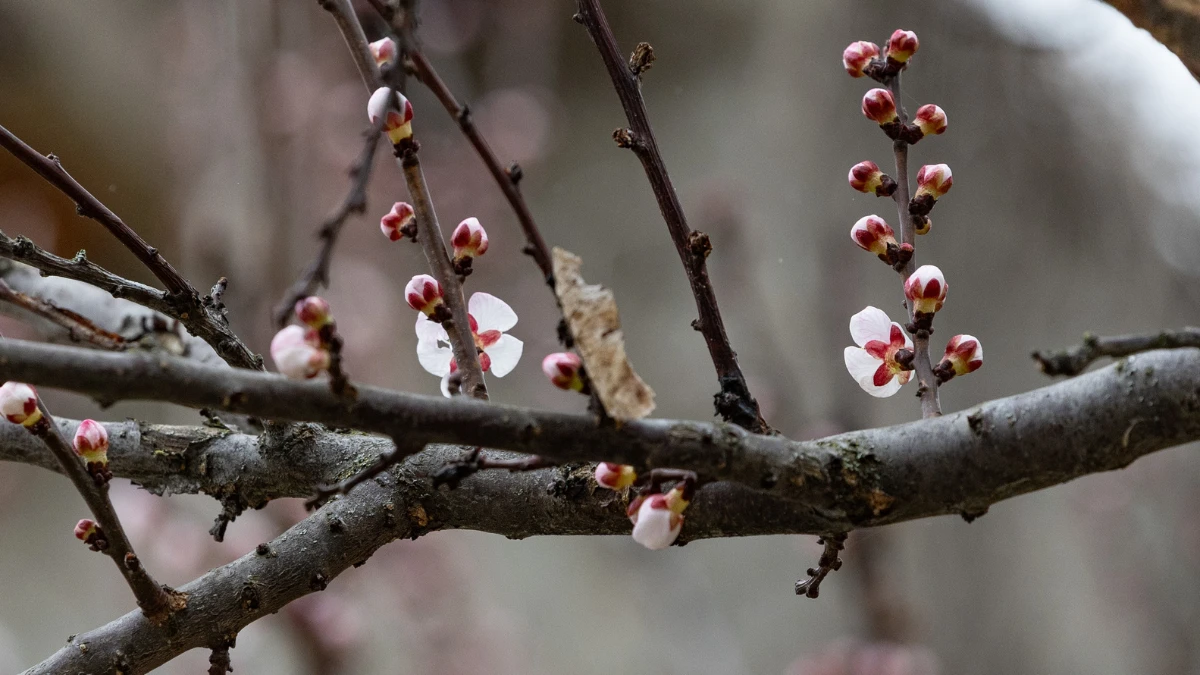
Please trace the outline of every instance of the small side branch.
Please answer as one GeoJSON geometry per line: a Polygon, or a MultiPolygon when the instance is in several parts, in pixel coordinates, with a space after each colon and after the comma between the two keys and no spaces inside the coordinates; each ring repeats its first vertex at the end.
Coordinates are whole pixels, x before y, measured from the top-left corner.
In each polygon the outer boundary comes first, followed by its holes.
{"type": "Polygon", "coordinates": [[[119,351],[128,347],[125,339],[121,336],[101,328],[87,318],[73,311],[59,307],[52,303],[14,290],[4,281],[0,279],[0,301],[19,308],[66,330],[70,339],[77,342],[85,342],[100,348],[119,351]]]}
{"type": "Polygon", "coordinates": [[[209,675],[226,675],[226,673],[233,672],[230,651],[235,645],[235,639],[232,638],[226,641],[221,641],[216,644],[212,648],[209,660],[210,666],[208,672],[209,675]]]}
{"type": "Polygon", "coordinates": [[[1032,356],[1038,363],[1043,373],[1052,376],[1062,375],[1069,376],[1079,375],[1095,360],[1106,357],[1119,358],[1150,350],[1192,347],[1200,347],[1200,328],[1187,327],[1174,331],[1167,330],[1151,335],[1134,335],[1103,337],[1088,334],[1084,335],[1082,344],[1060,351],[1035,351],[1032,356]]]}
{"type": "Polygon", "coordinates": [[[100,528],[107,543],[101,550],[112,559],[132,591],[138,606],[149,620],[157,624],[163,623],[175,612],[187,606],[187,596],[159,584],[143,566],[131,545],[108,495],[108,484],[99,482],[85,469],[44,404],[40,400],[38,404],[42,418],[30,428],[30,432],[42,440],[58,461],[64,473],[72,482],[87,504],[100,528]]]}
{"type": "Polygon", "coordinates": [[[804,595],[810,598],[819,598],[820,585],[831,572],[839,570],[842,565],[842,561],[839,557],[847,537],[846,532],[833,535],[827,535],[817,541],[824,545],[824,550],[819,560],[817,569],[811,568],[807,570],[808,578],[796,582],[795,591],[797,595],[804,595]]]}
{"type": "Polygon", "coordinates": [[[375,462],[359,472],[335,485],[318,487],[314,496],[306,503],[306,507],[311,510],[322,506],[335,496],[348,494],[357,486],[378,476],[423,449],[423,444],[397,440],[390,452],[380,454],[375,462]]]}
{"type": "Polygon", "coordinates": [[[614,137],[620,146],[632,149],[643,166],[678,254],[682,262],[696,302],[699,318],[693,325],[703,334],[721,385],[721,390],[714,398],[717,411],[724,419],[757,433],[771,430],[761,416],[757,402],[751,395],[726,332],[706,265],[706,258],[712,249],[707,236],[690,228],[658,147],[641,93],[640,75],[647,69],[653,53],[649,45],[640,44],[630,60],[623,57],[598,0],[578,0],[578,11],[574,18],[585,27],[600,53],[626,114],[630,129],[617,131],[614,137]]]}
{"type": "Polygon", "coordinates": [[[502,469],[512,472],[534,471],[559,465],[554,460],[536,455],[530,455],[504,459],[493,458],[483,454],[481,447],[475,447],[459,460],[450,462],[433,474],[432,480],[435,488],[445,484],[451,489],[456,489],[460,482],[482,470],[489,469],[502,469]]]}

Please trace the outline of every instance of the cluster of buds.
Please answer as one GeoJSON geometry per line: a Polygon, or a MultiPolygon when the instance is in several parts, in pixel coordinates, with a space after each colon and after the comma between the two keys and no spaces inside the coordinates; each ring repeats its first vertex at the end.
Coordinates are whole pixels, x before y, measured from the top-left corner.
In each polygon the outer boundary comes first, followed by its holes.
{"type": "Polygon", "coordinates": [[[111,480],[112,474],[108,467],[108,455],[109,441],[106,429],[99,423],[90,419],[85,419],[79,425],[74,436],[73,443],[74,453],[85,462],[87,471],[92,477],[97,486],[103,486],[111,480]]]}
{"type": "Polygon", "coordinates": [[[387,87],[379,87],[371,96],[368,103],[368,117],[372,125],[379,124],[383,118],[383,128],[394,146],[411,141],[413,134],[411,124],[413,117],[413,109],[411,104],[403,94],[387,87]]]}
{"type": "Polygon", "coordinates": [[[948,125],[946,113],[938,105],[928,104],[920,107],[913,119],[912,123],[905,123],[901,117],[892,92],[883,88],[875,88],[868,91],[863,97],[861,107],[863,115],[880,126],[889,138],[915,144],[926,136],[943,134],[946,130],[948,125]]]}
{"type": "Polygon", "coordinates": [[[633,524],[633,540],[651,550],[659,550],[667,548],[676,540],[681,530],[684,520],[683,512],[691,501],[694,491],[694,484],[690,481],[683,481],[665,493],[641,495],[632,501],[627,510],[627,514],[633,524]]]}
{"type": "Polygon", "coordinates": [[[488,239],[487,234],[477,218],[471,217],[464,220],[456,227],[451,236],[451,243],[454,249],[453,262],[455,272],[461,277],[465,277],[471,273],[473,259],[483,255],[488,250],[488,239]]]}
{"type": "Polygon", "coordinates": [[[625,490],[633,485],[637,479],[637,473],[633,466],[602,462],[595,469],[594,476],[598,486],[615,491],[625,490]]]}
{"type": "Polygon", "coordinates": [[[897,244],[894,231],[880,216],[871,215],[862,218],[852,227],[850,235],[855,244],[861,248],[877,255],[879,259],[895,267],[900,267],[907,263],[912,257],[914,249],[911,243],[897,244]]]}
{"type": "Polygon", "coordinates": [[[428,274],[420,274],[412,277],[405,289],[405,297],[408,304],[412,309],[422,313],[432,321],[438,323],[451,319],[451,312],[444,300],[443,290],[439,282],[428,274]]]}
{"type": "Polygon", "coordinates": [[[0,412],[9,422],[31,428],[43,418],[38,405],[37,391],[31,386],[23,383],[10,381],[0,386],[0,412]]]}
{"type": "Polygon", "coordinates": [[[328,302],[319,297],[311,296],[298,301],[294,308],[295,316],[304,326],[290,325],[280,330],[272,339],[270,353],[278,371],[290,379],[311,379],[329,368],[331,363],[330,350],[334,335],[335,324],[328,302]]]}
{"type": "Polygon", "coordinates": [[[582,360],[577,354],[570,352],[556,352],[548,355],[543,359],[542,366],[543,372],[553,385],[561,389],[583,393],[589,393],[590,388],[587,381],[582,360]]]}
{"type": "Polygon", "coordinates": [[[398,48],[396,42],[390,38],[384,38],[369,44],[369,49],[378,67],[382,69],[390,66],[394,64],[398,55],[398,48]]]}
{"type": "Polygon", "coordinates": [[[860,41],[852,43],[843,51],[843,66],[852,77],[859,78],[866,76],[881,82],[885,82],[905,69],[910,59],[919,50],[919,40],[914,32],[898,29],[891,36],[887,44],[886,53],[881,55],[880,46],[868,41],[860,41]]]}
{"type": "Polygon", "coordinates": [[[380,219],[380,228],[384,235],[391,241],[398,241],[406,236],[414,243],[417,239],[417,232],[414,208],[406,202],[396,202],[390,211],[380,219]]]}
{"type": "Polygon", "coordinates": [[[75,537],[86,544],[93,551],[102,551],[108,548],[109,544],[104,533],[98,524],[90,519],[81,519],[75,527],[74,532],[75,537]]]}

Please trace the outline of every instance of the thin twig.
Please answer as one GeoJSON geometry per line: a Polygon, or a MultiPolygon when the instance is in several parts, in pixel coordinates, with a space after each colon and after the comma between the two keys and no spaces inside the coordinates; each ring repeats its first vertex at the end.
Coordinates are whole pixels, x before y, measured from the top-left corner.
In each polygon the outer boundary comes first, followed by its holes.
{"type": "MultiPolygon", "coordinates": [[[[722,390],[714,396],[715,407],[722,418],[759,434],[770,430],[760,413],[758,404],[751,394],[728,338],[705,262],[712,249],[708,236],[689,227],[654,136],[640,88],[640,79],[622,55],[598,0],[578,0],[578,13],[574,18],[584,25],[600,53],[626,114],[630,129],[618,129],[614,136],[620,146],[631,148],[642,163],[695,297],[699,318],[692,324],[704,335],[722,390]]],[[[647,48],[639,48],[641,54],[653,53],[647,48]]]]}
{"type": "Polygon", "coordinates": [[[187,596],[159,584],[142,565],[127,537],[108,495],[108,482],[98,484],[76,455],[43,402],[39,400],[38,405],[43,417],[30,428],[30,432],[42,440],[59,462],[65,475],[70,479],[88,506],[108,543],[102,551],[113,560],[133,593],[138,606],[150,621],[161,623],[187,605],[187,596]]]}
{"type": "Polygon", "coordinates": [[[1038,363],[1043,373],[1051,376],[1062,375],[1071,376],[1080,375],[1093,361],[1104,357],[1119,358],[1150,350],[1192,347],[1200,347],[1200,328],[1186,327],[1179,330],[1165,330],[1155,334],[1101,337],[1090,334],[1083,335],[1083,344],[1059,351],[1036,351],[1031,355],[1038,363]]]}
{"type": "MultiPolygon", "coordinates": [[[[939,383],[933,372],[929,349],[930,331],[919,329],[913,333],[914,351],[913,367],[918,383],[918,395],[920,399],[923,418],[941,415],[939,392],[939,383]]],[[[908,174],[908,153],[909,145],[905,140],[897,139],[893,141],[895,159],[897,188],[892,196],[897,208],[901,226],[901,243],[910,243],[915,249],[916,239],[915,223],[909,209],[910,195],[910,186],[908,174]]],[[[901,125],[908,125],[908,116],[901,103],[900,73],[887,80],[887,87],[892,93],[901,125]]],[[[916,265],[915,254],[897,270],[905,280],[915,271],[916,265]]],[[[915,306],[907,302],[910,323],[915,320],[915,306]]]]}
{"type": "Polygon", "coordinates": [[[208,672],[209,675],[226,675],[226,673],[233,672],[231,664],[231,656],[230,651],[235,645],[235,639],[231,638],[217,643],[212,647],[209,661],[210,665],[208,672]]]}
{"type": "Polygon", "coordinates": [[[0,125],[0,145],[66,195],[75,202],[79,215],[93,219],[104,227],[128,249],[163,283],[167,290],[166,300],[173,308],[167,315],[180,320],[190,332],[208,342],[223,359],[234,366],[262,370],[262,359],[251,352],[236,334],[232,332],[221,317],[214,317],[206,309],[199,294],[159,252],[157,248],[151,246],[81,185],[63,167],[55,155],[43,156],[0,125]]]}
{"type": "Polygon", "coordinates": [[[306,503],[306,507],[311,510],[322,506],[335,496],[348,494],[357,486],[381,474],[421,450],[425,444],[410,442],[406,440],[393,440],[394,446],[391,451],[380,454],[374,463],[350,477],[334,485],[318,487],[314,496],[306,503]]]}
{"type": "Polygon", "coordinates": [[[370,51],[365,33],[350,0],[319,0],[320,6],[332,15],[349,49],[362,80],[369,94],[384,85],[384,80],[370,51]]]}
{"type": "Polygon", "coordinates": [[[795,587],[796,594],[812,598],[818,598],[821,584],[830,572],[839,570],[843,564],[839,556],[844,547],[847,534],[843,533],[823,536],[818,542],[824,545],[824,550],[819,560],[817,568],[808,568],[807,573],[809,578],[797,581],[795,587]]]}
{"type": "Polygon", "coordinates": [[[445,485],[452,490],[457,488],[460,482],[482,470],[491,469],[502,469],[512,472],[533,471],[558,465],[556,461],[537,455],[529,455],[513,458],[501,459],[490,457],[482,453],[482,448],[477,446],[465,454],[461,459],[449,462],[432,475],[433,488],[445,485]]]}
{"type": "Polygon", "coordinates": [[[317,255],[284,295],[273,311],[273,319],[276,326],[281,328],[287,324],[296,302],[315,293],[319,287],[329,287],[329,270],[333,252],[341,230],[351,214],[361,214],[365,211],[367,203],[366,191],[372,174],[374,155],[386,117],[382,115],[366,133],[363,149],[349,170],[351,181],[350,189],[340,205],[322,224],[316,233],[321,242],[317,255]]]}
{"type": "Polygon", "coordinates": [[[58,306],[50,302],[15,291],[0,278],[0,302],[5,302],[35,315],[67,330],[70,340],[78,342],[82,341],[103,349],[122,350],[128,346],[124,338],[100,327],[87,318],[73,311],[58,306]]]}

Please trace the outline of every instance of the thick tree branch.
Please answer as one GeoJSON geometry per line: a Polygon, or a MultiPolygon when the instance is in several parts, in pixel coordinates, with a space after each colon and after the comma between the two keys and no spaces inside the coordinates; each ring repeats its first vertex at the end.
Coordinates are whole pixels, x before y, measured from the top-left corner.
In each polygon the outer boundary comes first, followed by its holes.
{"type": "Polygon", "coordinates": [[[57,157],[42,155],[0,125],[0,145],[75,202],[80,215],[96,220],[133,253],[167,288],[165,299],[171,310],[163,313],[179,320],[193,334],[207,341],[221,357],[234,366],[251,369],[262,369],[262,359],[251,352],[228,326],[224,316],[209,311],[196,289],[159,253],[157,248],[151,246],[66,172],[57,157]]]}
{"type": "Polygon", "coordinates": [[[363,387],[352,404],[337,397],[323,383],[293,382],[268,374],[212,368],[179,359],[105,352],[8,340],[0,342],[0,376],[110,399],[153,399],[273,418],[320,422],[334,427],[359,429],[422,443],[453,443],[541,455],[558,462],[611,461],[647,468],[694,469],[704,481],[734,481],[806,504],[814,512],[814,532],[825,533],[949,513],[977,516],[998,500],[1061,483],[1092,472],[1119,468],[1149,452],[1200,439],[1200,354],[1194,348],[1148,353],[1071,380],[948,415],[891,427],[853,432],[815,441],[797,442],[776,436],[754,435],[731,425],[651,419],[615,424],[598,422],[592,416],[535,411],[460,398],[449,400],[363,387]]]}
{"type": "MultiPolygon", "coordinates": [[[[619,145],[632,149],[642,164],[678,254],[682,262],[696,302],[699,318],[693,324],[704,337],[722,389],[714,398],[716,409],[723,419],[760,434],[770,429],[761,416],[757,402],[752,396],[728,338],[712,284],[707,273],[706,259],[712,248],[708,235],[690,228],[658,147],[641,92],[640,77],[622,55],[598,0],[578,0],[578,13],[574,17],[585,27],[600,53],[626,114],[630,129],[617,131],[614,136],[619,145]]],[[[651,53],[647,46],[637,51],[643,54],[651,53]]]]}
{"type": "Polygon", "coordinates": [[[1150,350],[1189,347],[1200,347],[1200,328],[1189,327],[1176,331],[1164,331],[1150,335],[1134,335],[1103,337],[1085,333],[1082,344],[1062,351],[1035,351],[1032,355],[1044,373],[1051,376],[1060,375],[1072,376],[1080,374],[1095,360],[1106,357],[1119,358],[1150,350]]]}
{"type": "Polygon", "coordinates": [[[1134,25],[1146,30],[1179,57],[1194,76],[1200,77],[1200,0],[1104,0],[1128,17],[1134,25]]]}

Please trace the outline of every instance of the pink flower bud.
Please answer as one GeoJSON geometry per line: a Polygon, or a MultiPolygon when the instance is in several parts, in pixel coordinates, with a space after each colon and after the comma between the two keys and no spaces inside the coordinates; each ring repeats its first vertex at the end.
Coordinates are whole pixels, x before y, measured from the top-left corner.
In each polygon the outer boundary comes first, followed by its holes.
{"type": "Polygon", "coordinates": [[[542,364],[543,372],[557,388],[567,390],[582,391],[585,386],[581,375],[582,361],[580,357],[574,353],[568,352],[551,353],[545,357],[542,364]]]}
{"type": "Polygon", "coordinates": [[[874,43],[867,41],[857,41],[849,45],[843,52],[843,64],[847,72],[854,78],[860,78],[866,75],[864,71],[871,61],[879,56],[880,48],[874,43]]]}
{"type": "Polygon", "coordinates": [[[421,274],[413,277],[405,288],[405,294],[408,304],[414,309],[432,317],[439,306],[443,304],[443,291],[438,281],[428,274],[421,274]]]}
{"type": "Polygon", "coordinates": [[[99,526],[92,519],[81,519],[75,527],[74,532],[75,537],[85,543],[94,551],[102,551],[108,547],[108,542],[99,526]]]}
{"type": "Polygon", "coordinates": [[[938,135],[944,133],[947,127],[947,118],[946,114],[939,106],[932,104],[927,104],[918,109],[913,120],[914,124],[919,128],[923,136],[934,135],[938,135]]]}
{"type": "Polygon", "coordinates": [[[953,181],[951,169],[945,164],[923,165],[917,175],[918,188],[915,197],[919,198],[924,195],[929,195],[935,201],[945,194],[952,187],[953,181]]]}
{"type": "Polygon", "coordinates": [[[322,347],[319,333],[313,329],[306,329],[300,326],[291,325],[284,328],[275,335],[271,342],[270,353],[278,371],[289,379],[307,379],[312,378],[329,367],[329,353],[322,347]]]}
{"type": "Polygon", "coordinates": [[[633,466],[602,462],[595,469],[595,479],[599,486],[616,491],[624,490],[634,484],[638,476],[633,466]]]}
{"type": "Polygon", "coordinates": [[[887,89],[875,88],[867,92],[862,99],[862,112],[869,119],[881,125],[891,123],[897,119],[896,105],[891,92],[887,89]]]}
{"type": "Polygon", "coordinates": [[[376,62],[377,66],[382,67],[389,65],[395,62],[398,52],[396,42],[390,38],[384,38],[375,42],[369,44],[370,51],[376,62]]]}
{"type": "Polygon", "coordinates": [[[326,300],[317,296],[309,296],[297,302],[294,309],[297,319],[309,327],[318,329],[333,322],[329,304],[326,300]]]}
{"type": "Polygon", "coordinates": [[[948,287],[940,269],[933,265],[922,265],[905,281],[904,288],[905,294],[916,314],[921,315],[932,315],[941,309],[946,298],[948,287]]]}
{"type": "Polygon", "coordinates": [[[896,182],[881,171],[876,163],[869,161],[863,161],[851,168],[848,177],[849,182],[852,188],[861,192],[881,196],[891,196],[897,188],[896,182]]]}
{"type": "Polygon", "coordinates": [[[978,369],[983,364],[983,352],[981,344],[978,339],[970,335],[955,335],[947,345],[943,359],[937,370],[956,375],[965,375],[978,369]]]}
{"type": "Polygon", "coordinates": [[[915,32],[897,29],[888,40],[887,53],[888,58],[900,63],[905,63],[919,50],[919,41],[915,32]]]}
{"type": "Polygon", "coordinates": [[[415,222],[415,214],[412,206],[405,202],[396,202],[389,213],[381,218],[380,225],[382,232],[392,241],[398,241],[406,234],[406,230],[415,222]]]}
{"type": "Polygon", "coordinates": [[[85,419],[79,425],[74,436],[73,445],[75,453],[84,460],[88,471],[98,485],[103,485],[111,479],[112,475],[108,468],[108,455],[109,441],[106,429],[99,423],[90,419],[85,419]]]}
{"type": "Polygon", "coordinates": [[[471,217],[462,221],[454,230],[451,237],[451,242],[454,248],[454,258],[458,260],[478,257],[486,253],[488,246],[488,236],[477,218],[471,217]]]}
{"type": "Polygon", "coordinates": [[[384,127],[390,140],[394,145],[412,137],[411,123],[413,116],[413,110],[411,104],[403,94],[394,91],[386,87],[381,87],[375,91],[369,99],[368,108],[368,116],[371,123],[376,124],[381,116],[387,115],[384,127]],[[394,107],[393,100],[393,94],[399,102],[399,107],[394,107]]]}
{"type": "Polygon", "coordinates": [[[38,400],[36,391],[32,386],[22,383],[10,381],[0,386],[0,414],[3,414],[8,421],[27,427],[31,427],[43,418],[38,406],[38,400]]]}
{"type": "Polygon", "coordinates": [[[888,246],[897,246],[893,230],[883,219],[876,215],[871,215],[862,218],[856,222],[851,231],[851,239],[861,248],[875,254],[885,261],[888,261],[888,246]]]}
{"type": "Polygon", "coordinates": [[[683,491],[679,488],[675,488],[666,494],[657,494],[640,497],[632,502],[627,512],[634,525],[633,536],[635,541],[652,550],[661,550],[671,545],[679,535],[684,519],[682,512],[687,507],[689,502],[683,498],[683,491]]]}

